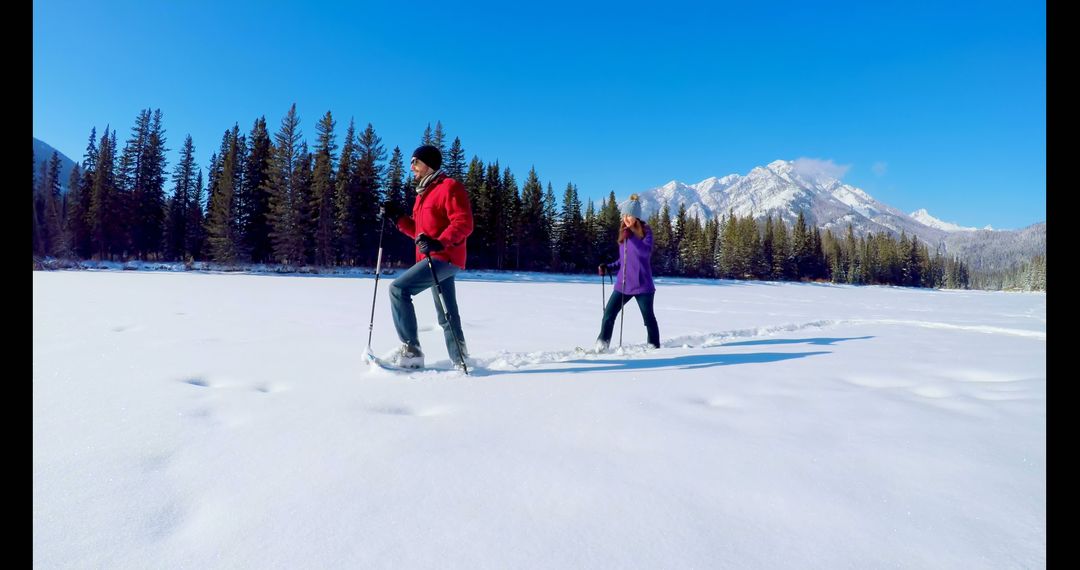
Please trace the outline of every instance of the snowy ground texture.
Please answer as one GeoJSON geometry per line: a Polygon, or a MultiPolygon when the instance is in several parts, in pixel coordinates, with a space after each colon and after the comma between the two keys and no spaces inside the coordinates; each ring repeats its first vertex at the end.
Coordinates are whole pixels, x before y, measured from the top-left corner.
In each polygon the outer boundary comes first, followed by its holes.
{"type": "MultiPolygon", "coordinates": [[[[661,279],[655,299],[663,347],[644,351],[645,331],[635,303],[627,307],[623,353],[578,355],[575,346],[591,347],[599,328],[602,294],[599,278],[471,272],[459,277],[458,296],[475,373],[467,377],[450,367],[430,294],[416,298],[422,341],[432,370],[409,374],[372,370],[363,362],[374,283],[372,276],[298,276],[131,271],[33,272],[33,551],[37,568],[1041,568],[1046,562],[1046,294],[661,279]]],[[[396,348],[385,277],[379,281],[373,347],[381,355],[396,348]]]]}

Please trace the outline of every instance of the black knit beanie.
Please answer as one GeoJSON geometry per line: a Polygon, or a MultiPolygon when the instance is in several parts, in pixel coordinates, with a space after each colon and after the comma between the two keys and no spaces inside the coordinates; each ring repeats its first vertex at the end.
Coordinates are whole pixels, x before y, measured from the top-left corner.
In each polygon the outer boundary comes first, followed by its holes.
{"type": "Polygon", "coordinates": [[[438,170],[441,166],[442,160],[441,154],[437,147],[430,145],[424,145],[417,148],[411,156],[418,159],[434,170],[438,170]]]}

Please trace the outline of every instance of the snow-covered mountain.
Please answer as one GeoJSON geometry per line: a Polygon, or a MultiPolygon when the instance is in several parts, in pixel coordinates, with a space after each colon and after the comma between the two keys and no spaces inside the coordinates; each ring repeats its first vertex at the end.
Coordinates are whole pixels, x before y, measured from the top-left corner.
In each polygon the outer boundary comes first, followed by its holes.
{"type": "MultiPolygon", "coordinates": [[[[911,213],[911,217],[928,226],[937,228],[948,232],[965,231],[978,231],[979,228],[962,226],[949,222],[943,221],[929,214],[929,212],[924,208],[911,213]]],[[[981,229],[988,230],[993,230],[992,226],[988,225],[981,229]]]]}
{"type": "Polygon", "coordinates": [[[730,174],[721,178],[712,177],[691,185],[674,180],[662,186],[638,192],[645,218],[658,211],[666,204],[674,217],[681,205],[685,205],[688,215],[702,220],[733,212],[740,216],[753,215],[758,218],[768,215],[779,215],[789,224],[793,224],[801,209],[812,224],[838,232],[845,231],[849,222],[857,234],[888,232],[898,234],[902,231],[931,243],[941,243],[951,232],[976,230],[941,221],[922,209],[910,215],[878,201],[862,190],[845,183],[817,168],[804,167],[799,161],[776,160],[763,167],[756,167],[745,175],[730,174]]]}

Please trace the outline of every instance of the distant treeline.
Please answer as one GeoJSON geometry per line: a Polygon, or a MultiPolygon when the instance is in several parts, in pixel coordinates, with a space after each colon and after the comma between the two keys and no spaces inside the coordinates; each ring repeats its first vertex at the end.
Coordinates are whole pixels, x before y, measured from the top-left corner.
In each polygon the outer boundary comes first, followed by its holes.
{"type": "MultiPolygon", "coordinates": [[[[116,130],[91,131],[82,164],[73,169],[64,194],[60,190],[60,160],[56,153],[34,173],[33,248],[35,258],[256,263],[327,266],[374,266],[381,224],[380,205],[390,201],[411,209],[416,187],[405,163],[412,148],[387,150],[370,123],[359,133],[351,120],[339,147],[335,121],[329,111],[317,122],[315,148],[308,148],[293,104],[272,139],[263,116],[244,134],[237,124],[226,130],[205,171],[196,161],[192,137],[185,137],[178,163],[168,172],[166,138],[160,110],[141,110],[122,150],[118,147],[116,130]]],[[[801,212],[790,229],[781,218],[726,215],[702,223],[681,207],[674,217],[666,205],[647,220],[654,233],[654,274],[740,279],[805,280],[926,287],[1014,286],[1020,282],[1045,284],[1045,260],[1041,257],[1038,277],[1004,276],[975,283],[963,262],[934,253],[915,236],[878,234],[855,236],[850,226],[842,236],[808,226],[801,212]]],[[[581,203],[576,185],[568,182],[559,203],[550,182],[543,184],[534,166],[520,186],[510,169],[474,156],[468,161],[459,137],[449,143],[440,121],[426,128],[417,144],[433,144],[443,152],[443,170],[463,183],[471,198],[475,228],[467,243],[469,268],[570,272],[588,272],[617,257],[616,238],[621,216],[614,191],[598,203],[581,203]]],[[[384,265],[410,265],[414,258],[413,244],[387,221],[384,237],[384,265]]]]}

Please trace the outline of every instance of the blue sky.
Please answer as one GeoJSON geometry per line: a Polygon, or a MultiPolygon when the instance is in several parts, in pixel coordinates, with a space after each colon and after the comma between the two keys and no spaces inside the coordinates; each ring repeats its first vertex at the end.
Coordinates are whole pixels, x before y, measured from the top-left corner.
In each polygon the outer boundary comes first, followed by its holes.
{"type": "Polygon", "coordinates": [[[80,162],[92,127],[118,129],[118,140],[126,139],[140,108],[161,108],[170,147],[170,170],[186,135],[192,135],[200,165],[206,167],[225,130],[237,122],[244,133],[260,115],[274,132],[291,105],[296,103],[306,141],[315,143],[315,122],[329,110],[336,119],[339,147],[351,117],[362,128],[370,121],[386,146],[412,153],[426,126],[440,120],[451,140],[459,136],[468,155],[509,166],[521,184],[532,165],[560,197],[568,181],[577,184],[583,200],[603,197],[613,189],[620,198],[676,179],[687,183],[752,169],[775,160],[815,159],[835,165],[843,180],[906,212],[926,207],[933,216],[966,226],[1020,228],[1046,219],[1046,13],[1044,2],[753,2],[571,3],[282,2],[165,2],[34,0],[33,135],[80,162]]]}

